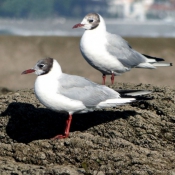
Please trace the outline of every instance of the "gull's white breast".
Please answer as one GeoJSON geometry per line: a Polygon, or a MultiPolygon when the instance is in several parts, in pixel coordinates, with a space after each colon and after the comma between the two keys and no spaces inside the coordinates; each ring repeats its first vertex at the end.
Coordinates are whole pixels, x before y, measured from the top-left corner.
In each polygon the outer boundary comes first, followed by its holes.
{"type": "Polygon", "coordinates": [[[86,110],[86,108],[81,101],[71,99],[66,97],[59,92],[59,81],[55,79],[56,80],[51,79],[53,78],[47,75],[49,74],[45,75],[38,76],[35,82],[35,88],[34,86],[36,97],[38,98],[40,102],[48,108],[58,112],[61,111],[66,111],[73,114],[75,112],[80,112],[84,110],[86,110]]]}
{"type": "Polygon", "coordinates": [[[110,55],[106,48],[107,40],[105,36],[105,33],[99,32],[92,30],[86,30],[83,35],[80,42],[80,49],[82,54],[86,60],[89,64],[103,73],[107,74],[111,74],[112,71],[117,72],[115,73],[123,72],[124,67],[123,66],[113,55],[110,55]]]}

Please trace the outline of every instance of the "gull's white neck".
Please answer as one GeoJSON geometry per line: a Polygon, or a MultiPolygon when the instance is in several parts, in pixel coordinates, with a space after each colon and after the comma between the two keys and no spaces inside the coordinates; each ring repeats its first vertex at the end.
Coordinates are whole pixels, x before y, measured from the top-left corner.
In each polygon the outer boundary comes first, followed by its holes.
{"type": "Polygon", "coordinates": [[[39,76],[37,77],[39,78],[43,76],[45,78],[49,77],[50,79],[52,76],[52,80],[54,77],[55,79],[59,77],[62,73],[61,67],[60,66],[56,60],[53,60],[53,65],[51,69],[47,74],[39,76]]]}
{"type": "Polygon", "coordinates": [[[104,21],[102,17],[100,15],[100,22],[98,26],[94,29],[92,30],[86,30],[83,35],[80,42],[80,50],[82,54],[88,63],[92,65],[92,66],[97,64],[98,61],[99,63],[99,58],[101,58],[103,56],[101,51],[106,49],[105,46],[107,42],[106,35],[106,26],[104,21]]]}
{"type": "Polygon", "coordinates": [[[62,71],[60,66],[56,60],[54,60],[53,63],[53,65],[50,71],[46,74],[38,76],[35,82],[35,91],[36,95],[38,95],[44,93],[48,91],[51,93],[52,92],[57,92],[59,84],[58,83],[58,78],[62,75],[62,71]]]}

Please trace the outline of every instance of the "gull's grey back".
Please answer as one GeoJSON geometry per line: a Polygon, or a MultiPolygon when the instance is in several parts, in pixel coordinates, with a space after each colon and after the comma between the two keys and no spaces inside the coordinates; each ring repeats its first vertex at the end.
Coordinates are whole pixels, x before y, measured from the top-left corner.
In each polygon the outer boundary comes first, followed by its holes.
{"type": "Polygon", "coordinates": [[[60,87],[58,91],[58,93],[59,93],[71,99],[78,100],[82,101],[85,106],[90,107],[94,107],[101,102],[107,100],[107,99],[111,99],[120,98],[120,94],[115,91],[105,86],[101,85],[99,85],[90,81],[89,80],[79,76],[70,75],[66,74],[62,74],[62,75],[59,79],[60,87]]]}
{"type": "Polygon", "coordinates": [[[125,66],[129,68],[131,68],[136,66],[141,63],[145,62],[145,60],[144,56],[139,53],[131,48],[127,41],[126,41],[121,37],[117,35],[108,33],[106,34],[107,42],[108,42],[106,46],[107,50],[110,54],[114,56],[125,66]]]}

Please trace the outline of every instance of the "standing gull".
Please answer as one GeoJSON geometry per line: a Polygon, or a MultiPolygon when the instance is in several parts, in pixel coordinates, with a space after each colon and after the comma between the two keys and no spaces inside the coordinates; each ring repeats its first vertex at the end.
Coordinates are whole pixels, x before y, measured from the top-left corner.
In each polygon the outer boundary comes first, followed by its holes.
{"type": "Polygon", "coordinates": [[[54,111],[59,112],[66,112],[70,114],[67,120],[64,134],[55,136],[54,138],[64,138],[68,137],[73,113],[85,113],[93,111],[96,109],[100,109],[108,107],[112,107],[126,104],[132,102],[136,100],[135,96],[140,95],[149,94],[151,91],[138,91],[140,90],[132,91],[125,91],[127,92],[122,91],[122,95],[131,97],[122,98],[120,94],[112,89],[109,88],[103,85],[99,85],[84,78],[79,76],[70,75],[63,73],[60,66],[56,60],[52,58],[46,58],[37,62],[34,68],[26,70],[21,74],[26,74],[34,72],[38,76],[35,82],[34,88],[36,96],[41,103],[48,108],[54,111]]]}
{"type": "Polygon", "coordinates": [[[142,54],[136,51],[121,37],[117,35],[106,32],[106,27],[104,19],[99,14],[95,13],[90,13],[85,16],[81,23],[75,25],[73,28],[84,28],[85,30],[80,42],[80,50],[83,56],[88,63],[93,67],[101,72],[103,76],[103,84],[105,84],[106,75],[111,75],[111,83],[114,84],[114,76],[121,75],[121,74],[131,70],[131,68],[139,68],[154,69],[159,66],[172,66],[172,63],[165,63],[163,59],[150,56],[142,54]]]}

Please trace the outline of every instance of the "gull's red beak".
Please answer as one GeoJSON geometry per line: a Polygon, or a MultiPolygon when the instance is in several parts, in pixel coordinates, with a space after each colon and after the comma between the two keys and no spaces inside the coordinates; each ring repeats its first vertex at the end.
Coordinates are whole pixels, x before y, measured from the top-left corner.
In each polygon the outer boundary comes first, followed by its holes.
{"type": "Polygon", "coordinates": [[[79,23],[75,25],[74,24],[73,28],[79,28],[84,26],[84,24],[79,23]]]}
{"type": "Polygon", "coordinates": [[[20,74],[26,74],[31,73],[36,71],[33,69],[29,69],[24,71],[20,74]]]}

